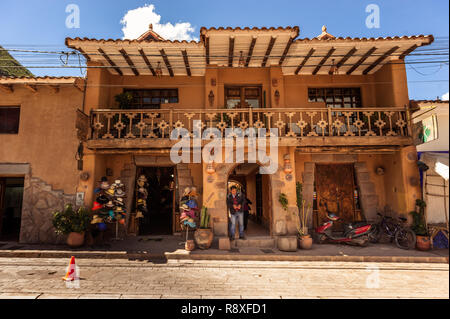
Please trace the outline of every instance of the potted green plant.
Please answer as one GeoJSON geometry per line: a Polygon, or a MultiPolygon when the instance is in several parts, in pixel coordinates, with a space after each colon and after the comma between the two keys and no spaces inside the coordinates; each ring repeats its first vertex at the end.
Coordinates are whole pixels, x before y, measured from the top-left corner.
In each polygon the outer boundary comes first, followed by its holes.
{"type": "Polygon", "coordinates": [[[120,109],[129,109],[131,108],[131,104],[133,100],[133,95],[129,92],[124,92],[114,96],[115,100],[118,104],[120,109]]]}
{"type": "Polygon", "coordinates": [[[210,248],[213,240],[213,232],[211,228],[209,226],[210,219],[210,215],[207,211],[207,207],[203,206],[201,210],[199,227],[194,233],[194,238],[197,245],[200,249],[206,249],[210,248]]]}
{"type": "Polygon", "coordinates": [[[311,236],[308,232],[308,228],[307,224],[309,216],[311,212],[309,203],[307,206],[305,211],[305,201],[302,196],[302,184],[299,182],[297,182],[296,185],[297,202],[298,212],[299,212],[296,216],[298,220],[297,226],[298,228],[298,239],[299,247],[303,249],[311,249],[313,241],[311,236]]]}
{"type": "Polygon", "coordinates": [[[65,205],[63,210],[54,212],[52,222],[54,227],[57,234],[67,235],[67,244],[72,247],[78,247],[84,244],[84,236],[85,232],[88,228],[91,218],[89,213],[84,207],[80,207],[79,209],[75,211],[70,203],[65,205]]]}
{"type": "Polygon", "coordinates": [[[416,236],[416,247],[418,250],[425,251],[430,250],[431,246],[431,242],[430,238],[425,219],[424,211],[425,211],[426,204],[423,200],[417,199],[416,202],[416,210],[409,213],[413,218],[411,229],[415,232],[416,236]]]}
{"type": "MultiPolygon", "coordinates": [[[[296,251],[297,249],[297,240],[296,236],[279,236],[277,240],[277,246],[279,250],[284,251],[296,251]]],[[[278,200],[282,207],[287,213],[288,211],[288,206],[289,202],[286,194],[284,193],[280,193],[279,198],[278,200]]]]}

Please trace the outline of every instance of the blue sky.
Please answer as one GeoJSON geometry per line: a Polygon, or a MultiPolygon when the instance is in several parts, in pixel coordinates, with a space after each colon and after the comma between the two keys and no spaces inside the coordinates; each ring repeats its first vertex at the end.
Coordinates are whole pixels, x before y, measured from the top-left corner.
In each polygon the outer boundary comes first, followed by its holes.
{"type": "MultiPolygon", "coordinates": [[[[191,36],[198,37],[200,27],[223,26],[300,26],[300,37],[314,37],[320,34],[322,25],[326,25],[329,33],[336,36],[369,37],[404,35],[433,34],[436,39],[433,48],[448,48],[449,12],[449,3],[445,0],[377,0],[361,1],[347,0],[331,1],[317,0],[313,1],[273,0],[235,0],[219,1],[203,0],[177,1],[173,0],[156,1],[146,1],[130,0],[125,1],[87,0],[0,0],[0,10],[2,17],[0,24],[0,44],[9,49],[66,50],[63,42],[66,37],[123,38],[121,19],[131,10],[150,4],[155,5],[155,12],[161,16],[160,24],[186,22],[195,29],[191,36]],[[366,18],[369,14],[365,12],[366,5],[374,3],[380,7],[380,28],[368,29],[365,24],[366,18]],[[68,29],[65,23],[68,15],[65,11],[67,4],[77,4],[80,9],[80,28],[68,29]]],[[[448,76],[448,64],[415,64],[407,67],[410,99],[436,99],[449,91],[448,76]]],[[[25,65],[60,65],[58,55],[36,57],[36,55],[12,52],[15,57],[25,65]]],[[[80,75],[80,69],[30,69],[36,75],[80,75]]],[[[433,57],[426,58],[448,60],[448,56],[433,57]]],[[[410,57],[406,61],[413,59],[417,61],[417,57],[410,57]]]]}

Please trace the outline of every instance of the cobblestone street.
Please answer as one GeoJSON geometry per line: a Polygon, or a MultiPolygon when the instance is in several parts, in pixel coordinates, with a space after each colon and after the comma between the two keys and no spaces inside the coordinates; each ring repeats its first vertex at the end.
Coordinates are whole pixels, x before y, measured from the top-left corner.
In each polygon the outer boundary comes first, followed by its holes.
{"type": "Polygon", "coordinates": [[[449,298],[449,264],[320,262],[290,262],[280,261],[274,262],[252,261],[213,261],[169,260],[165,263],[154,263],[146,261],[134,261],[115,259],[76,259],[81,279],[79,288],[68,288],[62,280],[69,260],[64,258],[55,259],[39,258],[35,259],[23,258],[0,258],[0,298],[188,298],[326,298],[449,298]]]}

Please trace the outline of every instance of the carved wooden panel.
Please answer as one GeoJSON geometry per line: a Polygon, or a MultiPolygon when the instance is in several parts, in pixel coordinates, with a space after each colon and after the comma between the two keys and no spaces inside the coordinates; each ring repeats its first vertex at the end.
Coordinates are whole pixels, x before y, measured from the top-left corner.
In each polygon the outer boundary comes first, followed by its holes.
{"type": "Polygon", "coordinates": [[[317,194],[318,220],[319,224],[321,224],[327,220],[326,215],[326,209],[335,214],[341,218],[337,223],[335,221],[334,230],[342,230],[342,222],[349,223],[356,220],[354,204],[354,168],[352,164],[317,164],[315,172],[315,181],[317,194]]]}

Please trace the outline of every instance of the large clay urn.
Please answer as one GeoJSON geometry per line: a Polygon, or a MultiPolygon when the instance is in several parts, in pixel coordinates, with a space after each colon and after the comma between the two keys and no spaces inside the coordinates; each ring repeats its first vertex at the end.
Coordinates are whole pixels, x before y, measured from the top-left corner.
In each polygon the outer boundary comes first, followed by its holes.
{"type": "Polygon", "coordinates": [[[210,248],[213,240],[213,232],[211,228],[206,228],[204,229],[200,228],[196,230],[194,234],[194,238],[198,248],[202,249],[206,249],[210,248]]]}
{"type": "Polygon", "coordinates": [[[80,233],[74,232],[69,233],[69,234],[67,238],[67,243],[70,247],[74,248],[82,246],[84,243],[84,237],[85,233],[84,232],[80,233]]]}
{"type": "Polygon", "coordinates": [[[299,238],[298,239],[299,246],[301,249],[305,249],[308,250],[312,248],[313,241],[311,236],[309,235],[305,235],[299,238]]]}
{"type": "Polygon", "coordinates": [[[193,251],[195,249],[195,245],[194,240],[187,240],[185,244],[185,250],[189,251],[193,251]]]}
{"type": "Polygon", "coordinates": [[[420,235],[416,236],[416,247],[417,249],[422,251],[426,251],[430,250],[431,246],[430,236],[418,236],[420,235]]]}

